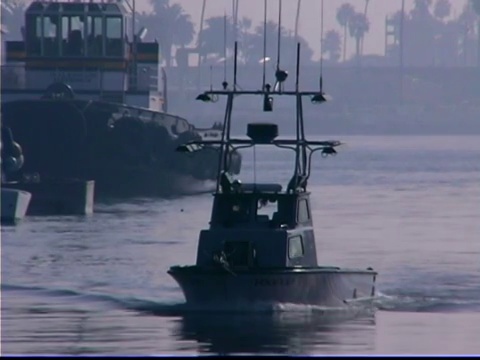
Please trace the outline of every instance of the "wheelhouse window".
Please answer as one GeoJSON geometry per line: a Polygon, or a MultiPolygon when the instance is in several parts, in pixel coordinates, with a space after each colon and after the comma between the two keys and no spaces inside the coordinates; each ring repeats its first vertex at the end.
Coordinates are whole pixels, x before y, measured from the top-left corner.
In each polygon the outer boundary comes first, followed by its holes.
{"type": "Polygon", "coordinates": [[[42,23],[43,41],[43,48],[45,56],[59,56],[59,17],[56,15],[44,15],[42,23]]]}
{"type": "Polygon", "coordinates": [[[289,239],[288,250],[288,255],[290,259],[293,259],[301,257],[304,255],[304,250],[303,241],[302,237],[298,235],[299,236],[294,236],[290,238],[289,239]]]}
{"type": "Polygon", "coordinates": [[[103,20],[101,16],[87,16],[87,56],[103,56],[104,53],[103,48],[104,31],[103,26],[103,20]]]}
{"type": "Polygon", "coordinates": [[[106,17],[106,56],[123,56],[123,32],[122,17],[106,17]]]}
{"type": "Polygon", "coordinates": [[[310,211],[307,200],[305,199],[301,199],[298,201],[297,220],[300,224],[306,222],[311,219],[310,218],[310,211]]]}
{"type": "Polygon", "coordinates": [[[278,207],[277,200],[275,199],[260,198],[256,200],[258,201],[256,206],[257,210],[256,218],[257,222],[267,222],[271,220],[272,220],[276,213],[278,214],[278,207]]]}
{"type": "Polygon", "coordinates": [[[62,18],[62,56],[82,56],[85,54],[84,47],[84,21],[83,16],[76,15],[72,16],[64,15],[62,18]]]}
{"type": "Polygon", "coordinates": [[[40,15],[27,15],[26,20],[26,42],[27,52],[28,56],[37,56],[41,55],[41,47],[42,25],[42,19],[40,15]]]}

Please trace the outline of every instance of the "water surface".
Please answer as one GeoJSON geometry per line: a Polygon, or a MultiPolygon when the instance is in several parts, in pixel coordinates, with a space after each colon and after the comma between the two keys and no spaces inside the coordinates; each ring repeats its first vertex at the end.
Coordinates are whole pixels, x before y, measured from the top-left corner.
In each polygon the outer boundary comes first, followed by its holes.
{"type": "MultiPolygon", "coordinates": [[[[362,314],[354,319],[330,318],[319,308],[281,304],[272,311],[260,308],[239,314],[197,313],[184,306],[182,292],[166,272],[171,265],[195,263],[198,230],[207,226],[211,208],[211,195],[207,193],[172,199],[137,199],[126,202],[98,203],[92,216],[30,217],[15,227],[2,226],[2,344],[2,354],[159,354],[163,355],[226,354],[480,354],[480,243],[480,137],[459,136],[455,137],[357,137],[341,137],[346,143],[335,158],[316,157],[310,183],[318,256],[321,264],[365,268],[370,266],[379,272],[378,285],[380,296],[373,313],[362,314]]],[[[290,154],[258,148],[255,155],[257,162],[254,168],[252,151],[244,152],[243,182],[268,179],[285,185],[291,175],[290,154]]]]}

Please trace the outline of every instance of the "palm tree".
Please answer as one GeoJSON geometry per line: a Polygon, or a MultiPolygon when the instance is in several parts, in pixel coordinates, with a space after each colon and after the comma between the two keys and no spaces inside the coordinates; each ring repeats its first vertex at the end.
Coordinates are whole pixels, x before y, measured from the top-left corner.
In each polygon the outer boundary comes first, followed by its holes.
{"type": "Polygon", "coordinates": [[[361,41],[365,35],[369,30],[370,26],[369,21],[363,13],[354,13],[352,17],[350,18],[349,23],[349,28],[350,36],[354,38],[356,42],[356,56],[358,62],[360,58],[360,47],[361,41]]]}
{"type": "Polygon", "coordinates": [[[235,35],[239,45],[238,51],[239,53],[238,55],[245,63],[246,59],[246,51],[247,53],[246,47],[248,46],[248,42],[250,38],[251,32],[250,30],[252,26],[252,20],[247,17],[242,17],[241,19],[237,19],[236,29],[234,24],[234,28],[236,31],[235,35]]]}
{"type": "Polygon", "coordinates": [[[432,4],[433,0],[415,0],[414,7],[411,12],[412,19],[413,18],[425,19],[431,17],[429,10],[429,9],[432,4]]]}
{"type": "Polygon", "coordinates": [[[169,5],[169,0],[150,0],[153,10],[151,13],[143,13],[138,16],[139,20],[143,25],[151,31],[148,36],[157,35],[161,51],[166,63],[167,67],[170,67],[172,58],[172,46],[178,46],[183,47],[188,44],[193,40],[195,33],[194,26],[192,21],[190,15],[185,13],[183,8],[178,4],[169,5]]]}
{"type": "Polygon", "coordinates": [[[473,54],[469,49],[474,49],[476,46],[475,29],[477,18],[477,16],[473,8],[473,3],[469,2],[465,4],[462,12],[456,21],[459,27],[463,33],[462,40],[462,52],[464,65],[467,65],[472,62],[473,54]]]}
{"type": "Polygon", "coordinates": [[[450,0],[437,0],[434,6],[434,13],[435,17],[436,17],[442,21],[442,20],[450,15],[451,11],[451,5],[449,1],[450,0]]]}
{"type": "Polygon", "coordinates": [[[479,17],[480,15],[480,0],[471,0],[472,5],[474,10],[477,14],[479,17]]]}
{"type": "Polygon", "coordinates": [[[337,31],[333,30],[329,30],[325,35],[324,39],[322,41],[322,54],[328,54],[329,59],[333,62],[338,62],[341,56],[341,35],[337,31]]]}
{"type": "Polygon", "coordinates": [[[478,25],[477,36],[478,40],[477,53],[477,64],[479,68],[480,66],[480,0],[471,0],[472,5],[474,10],[478,16],[479,18],[477,21],[478,25]]]}
{"type": "Polygon", "coordinates": [[[203,30],[201,38],[200,49],[199,48],[200,53],[203,58],[209,54],[214,54],[220,57],[223,56],[225,50],[228,50],[232,49],[233,43],[228,39],[233,39],[234,30],[234,26],[232,17],[218,16],[214,16],[205,20],[206,26],[203,30]],[[226,30],[226,37],[227,35],[226,49],[224,45],[224,35],[226,30]],[[226,21],[226,27],[225,24],[225,19],[226,21]]]}
{"type": "Polygon", "coordinates": [[[349,22],[355,11],[352,5],[348,3],[343,3],[337,10],[336,17],[337,21],[344,29],[343,53],[343,61],[345,61],[346,57],[347,34],[347,29],[349,22]]]}
{"type": "MultiPolygon", "coordinates": [[[[272,59],[276,59],[277,53],[277,46],[278,30],[279,24],[273,21],[268,21],[266,24],[266,29],[265,31],[267,40],[266,47],[266,55],[272,59]]],[[[285,43],[284,39],[288,37],[288,33],[286,29],[281,25],[280,33],[280,37],[281,49],[287,47],[283,45],[285,43]]],[[[264,30],[263,25],[260,25],[255,28],[255,32],[262,40],[262,52],[259,51],[258,54],[262,54],[263,50],[263,34],[264,30]]]]}
{"type": "MultiPolygon", "coordinates": [[[[296,48],[297,41],[300,42],[302,51],[302,64],[306,64],[312,61],[313,51],[305,39],[297,34],[296,40],[294,31],[287,31],[282,25],[280,33],[281,52],[280,57],[280,62],[284,65],[294,65],[295,59],[290,56],[286,56],[290,49],[296,48]]],[[[264,32],[264,27],[262,23],[261,25],[256,26],[253,33],[247,32],[242,35],[242,56],[246,64],[258,64],[258,61],[263,58],[264,32]]],[[[272,62],[276,63],[277,59],[277,48],[278,24],[273,21],[267,21],[266,26],[266,56],[270,58],[272,62]]]]}
{"type": "MultiPolygon", "coordinates": [[[[367,14],[368,10],[368,5],[369,7],[370,0],[365,0],[365,4],[364,13],[365,17],[368,18],[367,14]]],[[[362,38],[361,43],[361,53],[363,56],[364,42],[364,38],[362,38]]]]}
{"type": "Polygon", "coordinates": [[[2,0],[0,4],[1,4],[1,19],[2,37],[7,38],[4,40],[20,40],[21,36],[21,27],[24,22],[24,14],[28,4],[24,1],[6,0],[2,0]]]}

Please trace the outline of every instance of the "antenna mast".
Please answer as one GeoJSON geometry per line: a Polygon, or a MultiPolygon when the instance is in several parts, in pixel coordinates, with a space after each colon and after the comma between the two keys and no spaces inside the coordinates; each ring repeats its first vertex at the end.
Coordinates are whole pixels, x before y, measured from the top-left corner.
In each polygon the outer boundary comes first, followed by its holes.
{"type": "Polygon", "coordinates": [[[279,5],[278,22],[278,26],[277,45],[277,63],[276,70],[279,71],[280,57],[281,36],[281,22],[282,4],[282,0],[279,0],[279,5]]]}
{"type": "Polygon", "coordinates": [[[224,61],[224,79],[222,85],[225,90],[227,86],[227,79],[226,81],[227,75],[227,30],[227,17],[226,12],[225,10],[224,17],[224,61]]]}
{"type": "Polygon", "coordinates": [[[237,39],[237,34],[238,16],[239,0],[232,0],[233,23],[234,29],[233,28],[234,37],[234,41],[238,40],[237,39]]]}
{"type": "Polygon", "coordinates": [[[297,10],[295,24],[295,31],[294,35],[295,39],[295,43],[299,42],[298,41],[298,31],[299,21],[301,5],[301,0],[297,0],[297,10]]]}
{"type": "Polygon", "coordinates": [[[323,47],[324,37],[323,33],[324,27],[324,0],[321,0],[321,31],[320,52],[320,74],[319,83],[320,93],[324,92],[323,91],[323,47]]]}
{"type": "Polygon", "coordinates": [[[277,65],[275,74],[276,82],[274,87],[274,91],[277,91],[282,92],[283,90],[283,84],[286,79],[288,75],[288,72],[284,70],[280,70],[280,55],[281,33],[281,22],[282,4],[282,0],[279,0],[279,4],[278,25],[278,30],[277,57],[277,65]]]}
{"type": "Polygon", "coordinates": [[[200,23],[200,27],[197,39],[198,60],[197,65],[198,75],[198,80],[197,78],[198,85],[196,86],[200,87],[201,77],[201,70],[200,72],[201,64],[201,55],[203,43],[203,29],[204,19],[206,4],[206,0],[203,0],[201,14],[200,23]]]}
{"type": "Polygon", "coordinates": [[[264,25],[263,38],[264,36],[263,43],[263,73],[262,90],[265,90],[266,64],[266,36],[267,16],[267,0],[264,0],[264,25]]]}

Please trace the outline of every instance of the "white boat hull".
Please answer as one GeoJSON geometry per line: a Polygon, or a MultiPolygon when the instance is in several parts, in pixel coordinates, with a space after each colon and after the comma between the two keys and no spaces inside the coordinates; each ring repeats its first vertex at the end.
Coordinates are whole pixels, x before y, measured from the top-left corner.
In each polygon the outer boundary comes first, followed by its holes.
{"type": "Polygon", "coordinates": [[[31,198],[31,193],[25,191],[13,189],[7,189],[1,188],[1,222],[14,224],[23,219],[25,216],[29,206],[31,198]]]}
{"type": "Polygon", "coordinates": [[[187,304],[202,307],[227,308],[235,308],[242,307],[246,304],[290,304],[311,305],[329,308],[343,308],[358,304],[363,306],[374,301],[375,289],[376,272],[367,270],[353,270],[325,267],[306,268],[300,269],[254,270],[229,273],[223,269],[213,270],[205,270],[192,266],[190,267],[173,267],[168,271],[181,287],[186,299],[187,304]]]}

